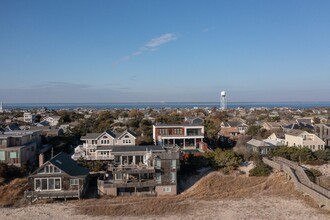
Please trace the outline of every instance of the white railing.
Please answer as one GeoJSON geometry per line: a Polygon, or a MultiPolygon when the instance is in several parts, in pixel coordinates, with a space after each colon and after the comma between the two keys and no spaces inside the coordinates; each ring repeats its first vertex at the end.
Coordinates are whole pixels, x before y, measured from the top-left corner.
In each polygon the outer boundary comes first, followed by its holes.
{"type": "Polygon", "coordinates": [[[84,143],[82,146],[84,147],[82,148],[89,149],[97,149],[97,145],[95,144],[88,144],[84,143]]]}
{"type": "Polygon", "coordinates": [[[114,156],[112,155],[87,155],[86,154],[85,159],[90,160],[114,160],[114,156]]]}

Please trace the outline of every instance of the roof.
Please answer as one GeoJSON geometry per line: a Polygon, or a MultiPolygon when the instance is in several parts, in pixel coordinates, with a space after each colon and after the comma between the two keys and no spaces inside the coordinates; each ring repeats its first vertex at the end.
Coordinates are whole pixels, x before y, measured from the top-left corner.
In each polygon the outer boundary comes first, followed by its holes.
{"type": "Polygon", "coordinates": [[[312,119],[303,118],[299,118],[297,119],[296,119],[298,123],[311,124],[312,124],[312,119]]]}
{"type": "Polygon", "coordinates": [[[0,137],[22,137],[27,135],[31,135],[40,130],[31,131],[27,130],[18,130],[14,131],[8,131],[1,134],[0,132],[0,137]]]}
{"type": "Polygon", "coordinates": [[[286,134],[294,136],[298,136],[304,132],[305,132],[305,131],[294,129],[290,130],[289,129],[286,133],[286,134]]]}
{"type": "Polygon", "coordinates": [[[81,140],[90,139],[95,139],[102,135],[103,133],[107,133],[109,135],[114,138],[116,138],[120,137],[126,133],[128,133],[135,137],[137,136],[132,132],[128,130],[123,131],[125,132],[120,133],[116,133],[110,130],[106,130],[105,132],[101,133],[88,133],[84,136],[81,137],[81,140]]]}
{"type": "Polygon", "coordinates": [[[112,153],[128,152],[145,151],[150,151],[148,150],[157,151],[165,151],[164,147],[152,145],[147,146],[149,145],[145,146],[115,146],[112,151],[112,153]]]}
{"type": "Polygon", "coordinates": [[[156,128],[159,127],[204,127],[203,125],[191,124],[157,124],[152,126],[155,126],[156,128]]]}
{"type": "Polygon", "coordinates": [[[57,167],[64,172],[71,176],[86,176],[89,174],[89,170],[87,168],[79,166],[78,163],[73,160],[72,160],[70,156],[62,152],[61,152],[48,161],[50,163],[57,167]]]}
{"type": "Polygon", "coordinates": [[[95,139],[101,135],[103,133],[87,133],[86,135],[81,137],[82,141],[84,139],[95,139]]]}
{"type": "Polygon", "coordinates": [[[265,140],[261,141],[256,139],[251,139],[251,140],[247,142],[247,144],[257,147],[273,147],[277,146],[276,140],[275,142],[270,140],[265,140]]]}
{"type": "Polygon", "coordinates": [[[136,135],[134,132],[133,132],[129,130],[125,130],[124,132],[120,133],[116,133],[116,137],[118,138],[122,136],[127,133],[131,134],[135,139],[136,135]]]}
{"type": "Polygon", "coordinates": [[[224,126],[227,127],[242,127],[242,126],[246,127],[248,126],[243,123],[244,122],[236,121],[226,121],[225,123],[224,121],[224,126]]]}

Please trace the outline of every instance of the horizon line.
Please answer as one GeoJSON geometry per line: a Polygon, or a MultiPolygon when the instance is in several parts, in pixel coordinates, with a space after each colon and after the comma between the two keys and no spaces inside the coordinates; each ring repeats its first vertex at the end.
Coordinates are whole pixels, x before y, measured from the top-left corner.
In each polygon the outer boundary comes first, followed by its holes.
{"type": "MultiPolygon", "coordinates": [[[[136,104],[140,103],[141,104],[149,104],[147,103],[154,104],[158,104],[179,103],[220,103],[220,101],[183,101],[185,102],[179,101],[147,101],[119,102],[5,102],[1,101],[2,105],[11,104],[132,104],[132,103],[136,104]]],[[[232,102],[227,102],[227,104],[234,103],[330,103],[330,101],[230,101],[232,102]]]]}

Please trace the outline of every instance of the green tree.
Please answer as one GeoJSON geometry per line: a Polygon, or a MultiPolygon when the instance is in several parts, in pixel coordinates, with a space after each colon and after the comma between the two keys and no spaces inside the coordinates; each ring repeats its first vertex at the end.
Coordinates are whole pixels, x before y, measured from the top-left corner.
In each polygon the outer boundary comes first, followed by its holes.
{"type": "Polygon", "coordinates": [[[211,163],[212,166],[219,169],[225,168],[223,169],[227,170],[232,170],[237,168],[239,164],[243,161],[243,159],[242,155],[240,155],[231,150],[224,150],[224,151],[219,148],[212,152],[207,152],[205,153],[205,157],[208,158],[211,163]]]}
{"type": "Polygon", "coordinates": [[[256,125],[253,125],[249,126],[249,127],[247,131],[247,134],[253,136],[257,136],[259,133],[261,129],[261,126],[256,125]]]}

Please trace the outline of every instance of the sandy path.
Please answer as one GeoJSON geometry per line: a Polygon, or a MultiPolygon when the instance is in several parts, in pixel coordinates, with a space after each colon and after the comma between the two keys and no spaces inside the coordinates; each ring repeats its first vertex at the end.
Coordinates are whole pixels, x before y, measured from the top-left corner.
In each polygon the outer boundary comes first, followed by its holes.
{"type": "MultiPolygon", "coordinates": [[[[259,197],[236,200],[229,199],[212,201],[190,200],[190,199],[184,202],[192,208],[188,215],[177,214],[179,215],[154,216],[134,217],[124,216],[115,218],[111,217],[107,217],[107,219],[169,219],[221,219],[225,220],[238,219],[302,219],[310,220],[315,219],[330,219],[329,215],[316,208],[312,208],[303,201],[298,199],[288,199],[280,197],[271,197],[261,196],[259,197]]],[[[80,215],[76,214],[74,203],[68,203],[64,204],[43,204],[33,205],[22,208],[0,208],[0,220],[23,219],[34,219],[59,219],[63,220],[94,219],[105,219],[105,217],[95,217],[80,215]]]]}

